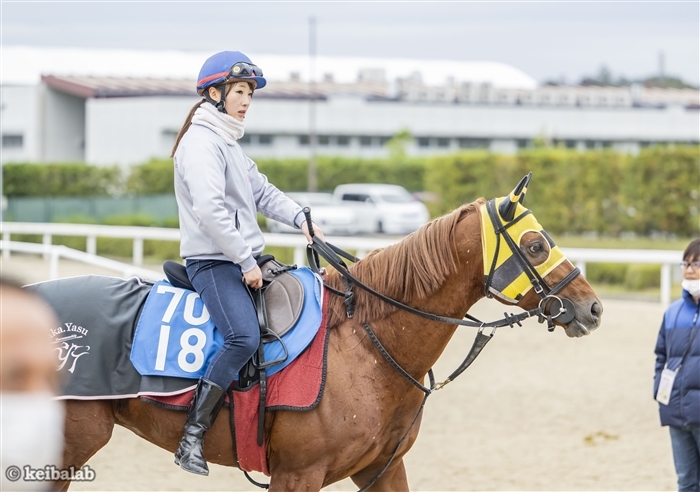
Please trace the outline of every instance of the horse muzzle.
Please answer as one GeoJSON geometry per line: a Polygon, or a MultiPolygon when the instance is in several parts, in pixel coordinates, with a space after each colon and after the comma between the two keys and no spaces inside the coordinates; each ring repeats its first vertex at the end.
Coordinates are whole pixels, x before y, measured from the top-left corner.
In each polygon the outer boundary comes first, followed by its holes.
{"type": "Polygon", "coordinates": [[[567,323],[563,324],[566,335],[571,338],[577,338],[588,335],[600,326],[603,312],[603,306],[597,298],[593,298],[589,302],[580,304],[575,307],[575,315],[573,319],[567,323]]]}

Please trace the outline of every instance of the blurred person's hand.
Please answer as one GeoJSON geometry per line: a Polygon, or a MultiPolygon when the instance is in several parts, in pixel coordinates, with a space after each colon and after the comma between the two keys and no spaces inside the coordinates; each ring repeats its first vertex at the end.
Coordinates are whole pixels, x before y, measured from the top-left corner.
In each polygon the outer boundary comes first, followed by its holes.
{"type": "Polygon", "coordinates": [[[49,482],[16,480],[8,481],[8,467],[22,467],[42,468],[48,465],[62,466],[64,415],[64,404],[54,399],[57,383],[57,359],[50,341],[50,330],[57,328],[58,323],[52,310],[37,296],[15,284],[0,278],[0,382],[0,403],[1,409],[0,432],[2,436],[0,452],[0,468],[2,472],[0,490],[45,490],[50,486],[49,482]]]}

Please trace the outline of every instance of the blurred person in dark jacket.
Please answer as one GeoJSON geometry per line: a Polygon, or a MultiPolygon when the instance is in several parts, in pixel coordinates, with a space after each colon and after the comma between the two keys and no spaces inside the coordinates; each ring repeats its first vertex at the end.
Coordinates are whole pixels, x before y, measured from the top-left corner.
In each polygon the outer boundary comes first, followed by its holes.
{"type": "Polygon", "coordinates": [[[54,313],[44,301],[29,291],[22,289],[20,283],[0,276],[0,433],[1,437],[0,456],[0,490],[48,490],[52,485],[48,482],[24,480],[23,467],[43,468],[50,464],[60,468],[62,464],[64,413],[63,403],[54,399],[57,383],[57,359],[50,341],[50,332],[59,326],[54,313]]]}
{"type": "Polygon", "coordinates": [[[656,356],[654,387],[654,394],[659,404],[660,417],[662,426],[669,426],[675,467],[678,478],[678,489],[682,492],[700,492],[700,290],[700,239],[695,239],[688,246],[684,252],[681,264],[683,275],[682,288],[682,298],[672,303],[664,315],[655,350],[656,356]]]}

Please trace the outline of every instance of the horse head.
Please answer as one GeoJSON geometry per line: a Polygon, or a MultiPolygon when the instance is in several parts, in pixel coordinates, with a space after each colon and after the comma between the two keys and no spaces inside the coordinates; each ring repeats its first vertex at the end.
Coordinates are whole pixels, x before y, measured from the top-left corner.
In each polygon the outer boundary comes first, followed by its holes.
{"type": "Polygon", "coordinates": [[[551,332],[555,325],[562,325],[568,337],[579,337],[587,335],[599,326],[603,309],[593,290],[577,268],[571,263],[523,203],[531,177],[531,173],[522,179],[508,196],[490,200],[480,204],[485,294],[505,304],[516,305],[526,310],[540,307],[544,310],[541,320],[547,319],[551,332]]]}

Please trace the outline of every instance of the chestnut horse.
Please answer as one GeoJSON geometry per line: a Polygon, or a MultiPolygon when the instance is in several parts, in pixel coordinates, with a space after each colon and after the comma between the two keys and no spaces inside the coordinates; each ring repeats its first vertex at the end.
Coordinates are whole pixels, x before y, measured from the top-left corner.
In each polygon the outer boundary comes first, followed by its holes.
{"type": "MultiPolygon", "coordinates": [[[[397,452],[391,464],[367,490],[373,491],[400,491],[409,489],[402,456],[411,448],[419,432],[420,414],[411,428],[425,396],[381,356],[361,325],[368,322],[392,358],[415,379],[421,382],[440,356],[456,329],[456,325],[428,320],[392,306],[357,288],[355,313],[352,319],[347,318],[342,298],[330,295],[328,328],[330,332],[325,390],[318,407],[306,412],[284,411],[267,412],[265,424],[271,491],[296,490],[316,490],[348,477],[361,488],[369,484],[397,452]]],[[[373,252],[349,269],[357,279],[381,293],[415,308],[442,316],[461,319],[474,303],[485,295],[481,220],[489,220],[479,212],[485,201],[480,199],[433,221],[396,244],[373,252]]],[[[64,465],[80,467],[109,441],[115,423],[162,448],[174,452],[182,435],[186,413],[161,408],[137,399],[101,401],[67,401],[64,465]]],[[[582,276],[569,275],[575,268],[565,259],[543,278],[550,286],[569,279],[559,294],[572,302],[576,313],[562,328],[568,337],[585,336],[599,326],[602,307],[591,287],[582,276]]],[[[204,450],[206,461],[227,466],[236,466],[227,412],[222,412],[206,436],[204,450]]],[[[533,265],[541,264],[549,253],[551,243],[537,231],[528,231],[513,239],[526,259],[533,265]]],[[[516,304],[526,310],[536,308],[541,301],[534,289],[529,289],[516,304]]],[[[326,279],[328,284],[340,290],[344,284],[338,271],[331,269],[326,279]]]]}

